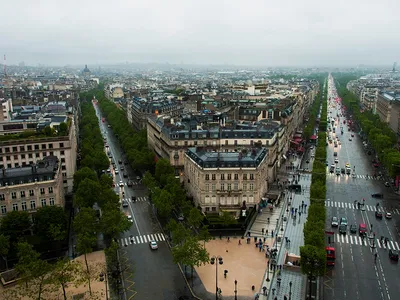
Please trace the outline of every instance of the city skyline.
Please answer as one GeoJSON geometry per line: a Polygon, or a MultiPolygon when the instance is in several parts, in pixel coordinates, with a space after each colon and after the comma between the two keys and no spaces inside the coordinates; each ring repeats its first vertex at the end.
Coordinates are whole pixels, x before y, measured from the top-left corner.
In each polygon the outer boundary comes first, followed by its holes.
{"type": "Polygon", "coordinates": [[[276,3],[271,1],[254,1],[246,5],[240,1],[219,2],[203,1],[196,4],[178,0],[165,3],[161,1],[139,1],[131,2],[122,0],[111,2],[87,0],[83,3],[75,0],[66,3],[59,1],[42,1],[38,4],[18,0],[2,4],[0,16],[5,24],[0,31],[2,38],[2,54],[7,54],[7,64],[16,64],[23,60],[29,65],[43,64],[48,65],[85,65],[112,64],[124,62],[145,63],[194,64],[196,65],[213,64],[228,65],[286,67],[340,66],[365,64],[370,65],[389,65],[398,60],[400,42],[394,37],[400,26],[396,20],[396,12],[400,5],[396,1],[388,0],[370,4],[358,0],[336,1],[334,5],[321,7],[320,2],[309,0],[302,2],[288,1],[276,3]]]}

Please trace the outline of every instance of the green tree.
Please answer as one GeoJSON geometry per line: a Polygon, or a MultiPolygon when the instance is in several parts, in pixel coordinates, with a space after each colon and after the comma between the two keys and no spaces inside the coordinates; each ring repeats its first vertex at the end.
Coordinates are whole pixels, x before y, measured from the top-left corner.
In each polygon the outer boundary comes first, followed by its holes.
{"type": "Polygon", "coordinates": [[[68,224],[66,213],[62,207],[54,206],[45,206],[38,209],[35,215],[35,220],[34,227],[37,234],[51,241],[56,241],[65,240],[67,233],[67,222],[68,224]]]}
{"type": "Polygon", "coordinates": [[[142,179],[143,184],[151,191],[153,191],[157,186],[158,188],[158,184],[156,180],[149,171],[148,172],[147,170],[142,179]]]}
{"type": "Polygon", "coordinates": [[[13,211],[6,214],[1,220],[0,232],[5,235],[9,237],[11,242],[17,241],[21,237],[25,235],[30,229],[31,223],[28,212],[24,211],[13,211]]]}
{"type": "Polygon", "coordinates": [[[96,235],[98,231],[98,221],[95,210],[91,208],[83,207],[76,216],[73,222],[73,226],[74,230],[78,235],[83,234],[87,234],[96,236],[96,235]]]}
{"type": "Polygon", "coordinates": [[[191,231],[188,229],[181,223],[176,222],[174,219],[171,219],[167,225],[167,230],[169,231],[172,238],[172,242],[176,245],[181,244],[191,235],[191,231]]]}
{"type": "Polygon", "coordinates": [[[202,240],[204,244],[203,246],[205,247],[205,243],[211,240],[212,240],[212,238],[211,234],[210,234],[208,229],[208,225],[203,225],[200,229],[198,236],[198,238],[201,242],[202,240]]]}
{"type": "Polygon", "coordinates": [[[7,271],[8,269],[8,260],[7,258],[9,253],[10,247],[10,239],[9,237],[4,235],[5,234],[0,234],[0,256],[4,259],[6,266],[7,271]]]}
{"type": "Polygon", "coordinates": [[[81,268],[81,264],[75,261],[71,261],[65,258],[58,260],[53,267],[53,271],[51,273],[51,284],[58,288],[60,285],[62,290],[64,300],[67,300],[66,287],[70,285],[76,286],[80,281],[80,275],[82,270],[81,268]]]}
{"type": "Polygon", "coordinates": [[[177,245],[172,248],[172,252],[173,260],[176,263],[182,264],[182,265],[191,267],[192,275],[193,280],[193,269],[196,265],[198,267],[209,262],[209,255],[206,249],[200,244],[198,238],[193,236],[189,236],[182,244],[177,245]]]}
{"type": "Polygon", "coordinates": [[[113,184],[113,178],[106,174],[102,174],[100,178],[100,185],[104,188],[106,188],[111,189],[113,184]]]}
{"type": "Polygon", "coordinates": [[[117,237],[121,233],[125,231],[129,230],[132,224],[122,212],[118,208],[110,207],[105,209],[104,208],[100,221],[100,228],[103,234],[110,240],[117,237]]]}
{"type": "MultiPolygon", "coordinates": [[[[99,200],[101,192],[101,187],[98,181],[94,181],[88,178],[85,178],[79,185],[79,186],[75,194],[74,201],[74,205],[81,208],[84,207],[92,207],[99,200]]],[[[102,203],[98,203],[100,207],[102,203]]]]}
{"type": "Polygon", "coordinates": [[[225,226],[229,226],[237,223],[237,221],[233,216],[232,214],[226,211],[222,211],[221,220],[223,225],[225,226]]]}
{"type": "Polygon", "coordinates": [[[75,192],[78,188],[80,183],[87,178],[93,181],[97,181],[97,177],[96,172],[91,169],[87,167],[83,167],[74,173],[74,190],[75,192]]]}
{"type": "Polygon", "coordinates": [[[16,271],[19,273],[22,279],[23,283],[25,283],[25,289],[21,290],[24,296],[26,296],[40,300],[42,298],[42,294],[46,291],[46,288],[50,281],[49,271],[51,270],[51,266],[47,262],[40,259],[40,255],[34,250],[31,245],[26,242],[19,242],[17,248],[18,262],[15,267],[16,271]]]}
{"type": "Polygon", "coordinates": [[[204,218],[204,216],[200,210],[195,207],[192,207],[187,218],[187,221],[189,225],[196,229],[198,229],[201,225],[204,218]]]}
{"type": "Polygon", "coordinates": [[[65,122],[61,122],[63,123],[60,123],[58,133],[59,136],[64,136],[68,135],[68,126],[65,122]]]}
{"type": "Polygon", "coordinates": [[[162,186],[166,185],[168,181],[169,176],[173,176],[175,175],[175,171],[173,167],[171,165],[169,161],[169,160],[162,158],[157,161],[156,166],[155,174],[155,178],[160,184],[162,186]]]}
{"type": "Polygon", "coordinates": [[[165,219],[171,215],[173,207],[174,200],[172,195],[167,190],[163,189],[158,189],[152,196],[153,201],[158,213],[160,217],[165,219]]]}

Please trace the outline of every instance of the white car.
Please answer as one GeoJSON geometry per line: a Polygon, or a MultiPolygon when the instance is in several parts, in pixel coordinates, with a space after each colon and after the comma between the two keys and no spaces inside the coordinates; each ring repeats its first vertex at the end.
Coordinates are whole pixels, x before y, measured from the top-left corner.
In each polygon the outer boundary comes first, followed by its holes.
{"type": "Polygon", "coordinates": [[[149,245],[152,251],[153,250],[157,250],[158,248],[157,242],[155,241],[150,241],[149,245]]]}
{"type": "Polygon", "coordinates": [[[127,215],[128,222],[129,221],[133,223],[133,219],[131,215],[127,215]]]}
{"type": "Polygon", "coordinates": [[[337,164],[338,162],[339,164],[339,162],[338,158],[335,158],[334,162],[337,164]]]}
{"type": "Polygon", "coordinates": [[[390,212],[386,212],[385,216],[387,220],[388,219],[391,219],[392,218],[392,214],[390,212]]]}
{"type": "Polygon", "coordinates": [[[119,170],[117,169],[115,169],[115,174],[119,174],[119,170]]]}
{"type": "Polygon", "coordinates": [[[119,186],[122,187],[124,186],[124,184],[122,180],[119,182],[119,186]]]}

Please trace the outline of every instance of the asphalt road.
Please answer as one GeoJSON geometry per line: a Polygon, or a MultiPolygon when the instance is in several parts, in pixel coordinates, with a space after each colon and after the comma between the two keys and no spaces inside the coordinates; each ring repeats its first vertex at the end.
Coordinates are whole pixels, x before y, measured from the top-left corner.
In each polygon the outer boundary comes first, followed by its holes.
{"type": "MultiPolygon", "coordinates": [[[[352,132],[348,130],[347,123],[343,124],[344,117],[340,117],[340,123],[345,130],[342,136],[340,132],[340,125],[336,125],[336,135],[340,138],[341,144],[336,149],[333,143],[328,145],[327,156],[329,167],[334,161],[334,150],[338,153],[338,165],[341,169],[349,162],[353,173],[353,166],[355,166],[356,178],[343,174],[339,176],[332,174],[327,174],[327,219],[326,230],[335,232],[336,264],[333,268],[329,270],[325,278],[324,299],[369,299],[373,300],[380,299],[398,299],[400,294],[400,286],[397,281],[400,271],[398,263],[391,261],[388,256],[388,248],[398,250],[400,245],[399,231],[395,228],[400,228],[400,214],[399,195],[395,194],[392,187],[385,187],[383,180],[375,179],[365,176],[374,174],[374,168],[372,164],[373,156],[366,154],[361,139],[355,132],[351,142],[350,140],[352,132]],[[340,235],[337,228],[331,228],[331,219],[334,215],[339,218],[346,217],[348,221],[347,233],[340,235]],[[367,235],[372,237],[361,240],[358,233],[350,233],[349,226],[354,223],[358,227],[360,223],[366,224],[368,229],[373,229],[367,235]],[[376,219],[375,214],[377,202],[383,213],[383,220],[376,219]],[[379,242],[381,236],[387,237],[390,241],[387,247],[379,242]],[[370,194],[381,192],[385,195],[383,199],[372,198],[370,194]],[[363,202],[365,198],[365,206],[359,209],[354,205],[354,201],[363,202]],[[393,219],[385,219],[385,211],[393,212],[393,219]],[[377,253],[377,259],[375,263],[374,253],[377,253]]],[[[332,111],[331,116],[336,118],[338,105],[327,109],[332,111]]]]}
{"type": "Polygon", "coordinates": [[[138,300],[143,299],[161,299],[168,300],[177,299],[181,296],[186,295],[188,291],[183,277],[177,265],[173,262],[171,252],[152,210],[152,205],[149,201],[147,192],[145,188],[128,165],[119,164],[118,160],[126,161],[121,148],[113,133],[112,128],[108,128],[107,120],[103,123],[101,120],[101,110],[94,104],[99,120],[100,128],[107,140],[107,146],[104,151],[110,151],[113,159],[116,163],[116,168],[111,170],[116,186],[114,190],[119,196],[121,200],[125,199],[129,206],[124,209],[121,205],[121,210],[127,215],[132,216],[132,226],[129,231],[124,233],[118,241],[121,247],[121,259],[129,268],[124,275],[124,284],[126,292],[126,298],[138,300]],[[158,246],[158,250],[150,250],[149,242],[153,240],[157,241],[158,246]],[[131,179],[134,183],[133,187],[127,187],[128,179],[131,179]],[[123,172],[127,172],[129,176],[128,178],[123,178],[123,172]],[[136,196],[136,201],[131,200],[131,196],[136,196]],[[124,166],[125,170],[121,171],[121,166],[124,166]],[[118,186],[122,180],[123,186],[118,186]],[[118,175],[114,170],[118,169],[118,175]]]}

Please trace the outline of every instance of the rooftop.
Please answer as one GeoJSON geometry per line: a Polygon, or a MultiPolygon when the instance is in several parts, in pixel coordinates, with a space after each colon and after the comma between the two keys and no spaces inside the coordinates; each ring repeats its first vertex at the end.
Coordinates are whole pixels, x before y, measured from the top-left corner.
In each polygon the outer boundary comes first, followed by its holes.
{"type": "Polygon", "coordinates": [[[261,163],[268,155],[268,150],[265,148],[260,148],[244,149],[240,152],[209,152],[204,150],[203,148],[198,147],[196,148],[188,148],[186,155],[202,168],[257,168],[261,163]]]}
{"type": "Polygon", "coordinates": [[[48,156],[34,164],[28,166],[13,168],[3,168],[0,174],[0,182],[1,186],[28,183],[37,181],[40,182],[40,181],[53,180],[58,169],[58,158],[55,156],[48,156]]]}

